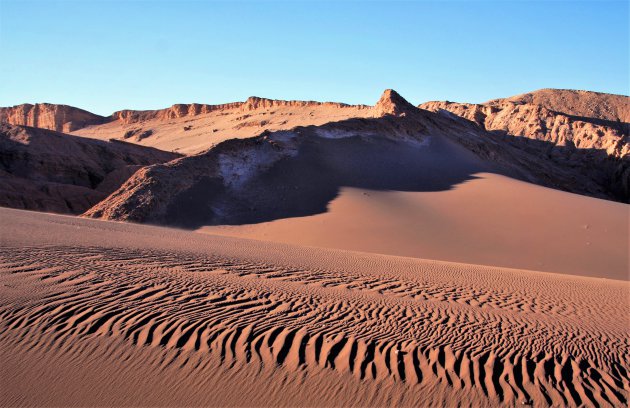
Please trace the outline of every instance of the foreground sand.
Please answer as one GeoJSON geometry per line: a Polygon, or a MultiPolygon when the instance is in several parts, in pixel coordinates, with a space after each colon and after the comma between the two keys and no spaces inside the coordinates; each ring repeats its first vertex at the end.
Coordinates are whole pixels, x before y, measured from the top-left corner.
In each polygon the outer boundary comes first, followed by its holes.
{"type": "Polygon", "coordinates": [[[1,405],[349,405],[453,405],[457,402],[475,406],[504,404],[624,406],[627,402],[629,384],[628,344],[629,282],[298,246],[200,234],[150,227],[0,209],[1,236],[0,281],[0,396],[1,405]]]}

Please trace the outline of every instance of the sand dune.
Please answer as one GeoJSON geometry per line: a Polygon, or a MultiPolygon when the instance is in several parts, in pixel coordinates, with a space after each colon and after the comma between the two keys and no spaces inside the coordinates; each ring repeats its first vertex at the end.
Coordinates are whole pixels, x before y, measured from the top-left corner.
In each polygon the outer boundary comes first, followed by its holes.
{"type": "Polygon", "coordinates": [[[2,401],[13,404],[79,405],[94,402],[141,405],[171,391],[161,403],[178,400],[180,404],[247,404],[244,397],[256,395],[255,405],[335,404],[377,405],[388,404],[416,405],[461,403],[477,405],[516,404],[621,406],[628,402],[628,282],[616,281],[286,245],[211,236],[173,230],[2,209],[0,214],[3,226],[0,277],[0,342],[3,356],[16,369],[0,373],[2,401]],[[90,393],[59,393],[55,386],[73,381],[79,373],[96,370],[78,382],[90,386],[90,393]],[[127,377],[140,389],[121,394],[114,387],[127,377]],[[220,384],[220,391],[202,385],[220,384]],[[64,367],[52,377],[53,367],[64,367]],[[322,398],[316,390],[328,390],[322,398]]]}
{"type": "Polygon", "coordinates": [[[432,103],[419,110],[389,89],[373,107],[257,98],[225,105],[177,105],[158,111],[120,111],[105,119],[62,105],[23,106],[0,112],[3,119],[76,132],[77,136],[5,124],[4,199],[54,200],[57,205],[88,209],[82,218],[0,208],[0,406],[518,406],[627,406],[630,391],[630,286],[628,272],[628,205],[594,197],[623,200],[629,188],[626,97],[569,91],[542,91],[480,105],[432,103]],[[178,226],[187,230],[109,221],[104,219],[178,226]],[[185,157],[129,143],[187,153],[185,157]],[[99,199],[72,201],[87,191],[99,199]],[[110,137],[130,143],[105,142],[110,137]]]}
{"type": "Polygon", "coordinates": [[[344,188],[323,213],[309,216],[278,219],[256,224],[205,226],[198,230],[207,233],[305,245],[499,266],[626,280],[630,279],[628,261],[628,229],[630,215],[627,205],[557,191],[495,174],[479,172],[470,174],[469,179],[442,191],[430,192],[368,190],[359,188],[344,188]]]}

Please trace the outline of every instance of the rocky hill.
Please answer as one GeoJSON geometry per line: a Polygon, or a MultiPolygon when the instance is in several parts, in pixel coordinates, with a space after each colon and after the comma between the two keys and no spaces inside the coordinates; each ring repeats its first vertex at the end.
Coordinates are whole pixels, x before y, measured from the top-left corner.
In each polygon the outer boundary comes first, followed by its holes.
{"type": "Polygon", "coordinates": [[[164,224],[195,228],[201,225],[255,223],[281,218],[310,215],[323,212],[342,186],[351,186],[369,189],[405,191],[441,191],[474,177],[475,173],[486,171],[495,172],[541,184],[589,195],[605,196],[606,192],[596,183],[588,179],[576,181],[574,171],[560,168],[543,158],[502,142],[497,136],[451,114],[445,115],[416,108],[393,91],[387,90],[372,110],[380,112],[380,117],[349,119],[318,126],[297,127],[287,131],[265,132],[255,138],[227,140],[204,153],[141,169],[112,195],[85,213],[87,217],[164,224]]]}
{"type": "Polygon", "coordinates": [[[330,122],[359,117],[373,117],[377,115],[371,107],[360,105],[348,105],[334,102],[290,101],[277,100],[255,97],[250,97],[246,101],[215,105],[197,104],[178,104],[166,109],[143,111],[125,110],[114,113],[105,123],[88,126],[72,132],[76,135],[105,140],[114,139],[128,141],[165,150],[188,154],[200,153],[227,139],[253,137],[266,130],[272,131],[285,130],[298,126],[320,125],[330,122]]]}
{"type": "Polygon", "coordinates": [[[576,180],[593,180],[607,192],[606,197],[626,202],[630,199],[630,148],[628,114],[629,97],[581,91],[543,90],[510,98],[493,100],[483,104],[474,104],[447,102],[430,102],[420,105],[420,108],[444,114],[454,114],[499,137],[504,142],[524,151],[528,151],[554,163],[560,168],[574,170],[576,180]]]}
{"type": "Polygon", "coordinates": [[[590,118],[595,118],[609,121],[630,123],[630,102],[627,96],[579,90],[549,89],[542,89],[536,91],[507,98],[494,100],[487,102],[488,105],[501,104],[505,102],[510,102],[516,104],[529,104],[541,106],[549,110],[559,113],[563,113],[567,115],[590,118]]]}
{"type": "Polygon", "coordinates": [[[0,108],[0,122],[16,125],[21,125],[34,127],[62,132],[70,132],[90,125],[101,124],[107,122],[107,118],[70,106],[45,103],[39,103],[34,105],[30,104],[24,104],[11,107],[0,108]]]}
{"type": "MultiPolygon", "coordinates": [[[[308,214],[325,205],[342,183],[356,184],[383,177],[369,169],[370,163],[382,163],[382,174],[405,178],[395,169],[406,166],[408,173],[421,172],[433,175],[449,171],[432,159],[439,156],[450,166],[458,167],[443,152],[452,148],[451,142],[482,161],[456,177],[463,180],[470,176],[473,168],[484,168],[546,186],[589,196],[626,202],[630,199],[630,173],[627,113],[628,97],[581,91],[545,90],[480,104],[430,102],[414,107],[393,90],[386,90],[375,106],[303,101],[282,101],[253,97],[246,101],[219,105],[189,104],[153,111],[120,111],[106,119],[75,108],[44,105],[25,105],[2,119],[14,121],[24,112],[58,112],[55,120],[43,121],[43,116],[30,114],[37,125],[76,129],[73,134],[89,137],[76,137],[3,124],[3,205],[61,212],[80,213],[113,192],[139,168],[145,166],[109,198],[86,213],[90,216],[146,222],[185,224],[191,220],[180,220],[174,208],[201,205],[204,222],[236,222],[243,219],[264,220],[282,214],[308,214]],[[329,192],[312,198],[313,206],[300,204],[301,208],[267,209],[245,216],[245,207],[258,208],[271,189],[259,191],[270,173],[294,171],[296,157],[314,168],[326,168],[328,184],[320,187],[329,192]],[[196,154],[167,163],[180,155],[137,146],[166,146],[170,150],[196,154]],[[239,186],[245,184],[250,191],[258,191],[259,197],[245,197],[239,186]],[[415,164],[418,159],[430,163],[429,167],[415,164]],[[380,151],[388,151],[391,157],[379,157],[380,151]],[[410,146],[424,146],[423,154],[410,146]],[[431,155],[426,155],[436,146],[443,146],[431,155]],[[394,151],[400,159],[395,166],[394,151]],[[352,163],[353,171],[342,163],[352,163]]],[[[305,180],[284,180],[298,191],[306,191],[305,180]]],[[[413,190],[425,188],[426,180],[418,185],[408,180],[401,184],[413,190]]],[[[287,192],[278,187],[275,195],[286,196],[287,192]]],[[[299,173],[312,171],[299,166],[299,173]]],[[[278,206],[270,197],[269,205],[278,206]]]]}
{"type": "Polygon", "coordinates": [[[28,209],[50,212],[78,214],[83,212],[117,189],[137,170],[143,166],[173,160],[179,155],[128,143],[116,141],[108,142],[82,138],[44,129],[5,124],[0,124],[0,206],[28,209]]]}

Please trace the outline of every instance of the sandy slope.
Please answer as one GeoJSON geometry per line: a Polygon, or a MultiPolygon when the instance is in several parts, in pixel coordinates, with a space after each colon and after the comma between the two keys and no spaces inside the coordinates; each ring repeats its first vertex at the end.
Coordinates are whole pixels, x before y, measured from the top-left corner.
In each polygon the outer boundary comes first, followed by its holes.
{"type": "Polygon", "coordinates": [[[279,219],[258,224],[206,226],[198,230],[207,233],[305,245],[499,266],[626,280],[630,278],[628,266],[628,240],[629,210],[628,205],[563,192],[542,187],[490,173],[474,173],[469,180],[444,191],[430,192],[368,190],[360,188],[346,188],[329,204],[326,212],[311,216],[279,219]]]}
{"type": "Polygon", "coordinates": [[[504,404],[622,406],[628,402],[628,342],[629,288],[627,282],[268,243],[135,225],[0,209],[1,234],[0,285],[0,356],[5,364],[0,373],[0,399],[4,405],[168,404],[259,405],[453,405],[456,401],[477,406],[504,404]]]}

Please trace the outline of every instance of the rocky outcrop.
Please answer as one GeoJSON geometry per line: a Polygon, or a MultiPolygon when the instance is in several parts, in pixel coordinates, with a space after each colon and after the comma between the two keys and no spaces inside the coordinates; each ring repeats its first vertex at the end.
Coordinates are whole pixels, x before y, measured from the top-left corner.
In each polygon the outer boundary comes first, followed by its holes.
{"type": "Polygon", "coordinates": [[[579,90],[545,89],[536,91],[503,99],[492,100],[485,104],[490,105],[501,104],[505,102],[510,102],[516,104],[528,104],[540,106],[552,111],[572,116],[601,119],[609,121],[630,123],[630,102],[626,96],[579,90]]]}
{"type": "Polygon", "coordinates": [[[609,155],[615,157],[626,157],[630,152],[630,145],[628,139],[628,123],[608,123],[595,119],[570,116],[552,111],[542,106],[529,104],[516,104],[512,102],[506,101],[500,103],[494,101],[492,105],[445,102],[430,102],[420,105],[420,108],[436,112],[444,110],[471,121],[488,131],[501,132],[512,136],[525,137],[530,139],[548,142],[556,146],[580,149],[592,149],[603,150],[609,155]]]}
{"type": "Polygon", "coordinates": [[[135,110],[123,110],[115,112],[110,116],[109,120],[118,120],[125,124],[129,124],[134,123],[157,119],[158,120],[168,120],[185,117],[191,117],[201,115],[220,110],[236,109],[240,108],[243,104],[242,102],[231,103],[215,105],[199,104],[176,104],[167,109],[141,111],[135,110]]]}
{"type": "Polygon", "coordinates": [[[409,113],[417,113],[417,109],[402,97],[395,91],[391,89],[386,89],[383,93],[374,108],[375,114],[378,116],[384,116],[388,115],[397,116],[403,116],[409,113]]]}
{"type": "MultiPolygon", "coordinates": [[[[327,106],[333,108],[342,108],[352,106],[347,104],[334,102],[299,101],[297,100],[278,100],[263,98],[252,96],[247,99],[247,101],[242,104],[240,108],[245,111],[249,111],[261,109],[266,109],[282,107],[302,107],[323,106],[327,106]]],[[[357,105],[360,107],[366,109],[371,107],[364,105],[357,105]]]]}
{"type": "Polygon", "coordinates": [[[106,142],[67,135],[62,133],[48,130],[4,124],[0,124],[0,205],[10,207],[62,213],[80,214],[117,189],[137,170],[143,166],[173,160],[180,155],[118,141],[106,142]]]}
{"type": "Polygon", "coordinates": [[[11,107],[0,108],[0,122],[16,125],[22,125],[64,132],[70,132],[91,125],[104,123],[107,119],[84,110],[69,106],[44,103],[39,103],[34,105],[28,104],[24,104],[11,107]]]}
{"type": "MultiPolygon", "coordinates": [[[[251,96],[244,102],[238,102],[214,105],[200,104],[177,104],[165,109],[144,111],[128,110],[117,111],[111,115],[110,120],[118,120],[126,124],[134,123],[152,120],[167,120],[185,117],[192,117],[206,114],[217,111],[234,110],[238,110],[248,112],[256,110],[286,107],[328,106],[332,108],[341,108],[351,106],[343,103],[306,101],[294,101],[276,100],[251,96]]],[[[371,107],[360,105],[361,108],[367,109],[371,107]]]]}
{"type": "Polygon", "coordinates": [[[629,123],[618,119],[627,120],[627,108],[630,102],[629,97],[581,91],[543,90],[506,99],[494,100],[484,104],[473,104],[446,102],[430,102],[420,105],[420,108],[465,119],[498,137],[502,142],[539,156],[541,160],[556,163],[558,171],[570,169],[574,174],[575,179],[585,183],[590,182],[601,186],[601,192],[595,196],[626,202],[630,201],[630,156],[629,123]]]}

